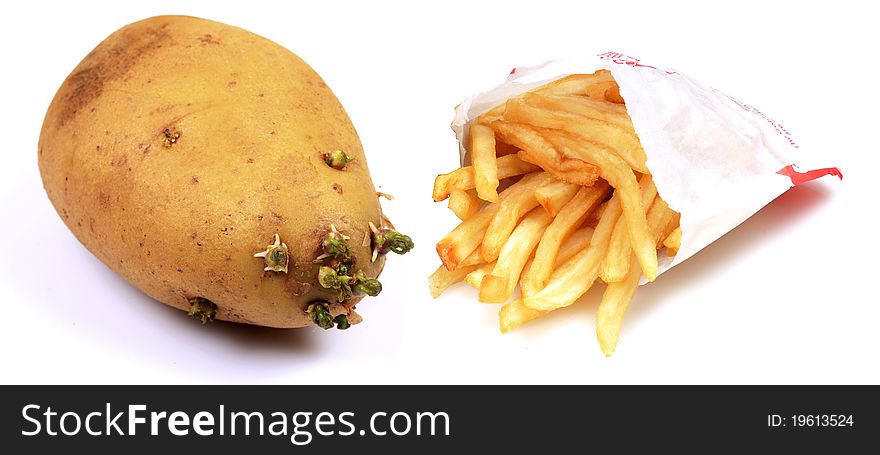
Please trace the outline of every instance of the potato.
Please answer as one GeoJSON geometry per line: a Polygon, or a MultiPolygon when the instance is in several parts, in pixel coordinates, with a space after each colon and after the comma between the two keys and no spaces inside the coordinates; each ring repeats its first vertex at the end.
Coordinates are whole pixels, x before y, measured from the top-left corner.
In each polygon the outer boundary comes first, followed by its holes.
{"type": "Polygon", "coordinates": [[[204,322],[216,319],[274,327],[333,326],[344,328],[359,320],[353,306],[366,294],[374,295],[382,288],[375,279],[383,268],[386,251],[405,252],[413,246],[409,238],[394,231],[383,216],[359,138],[343,107],[321,78],[305,62],[280,45],[239,28],[193,17],[161,16],[130,24],[104,39],[66,78],[47,111],[38,145],[39,165],[46,192],[58,213],[80,242],[109,267],[152,298],[190,313],[204,322]]]}

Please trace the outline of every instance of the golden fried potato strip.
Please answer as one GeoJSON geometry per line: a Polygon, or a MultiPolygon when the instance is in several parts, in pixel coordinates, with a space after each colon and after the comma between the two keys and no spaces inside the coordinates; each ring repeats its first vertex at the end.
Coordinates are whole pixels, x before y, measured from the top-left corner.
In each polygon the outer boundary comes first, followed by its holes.
{"type": "Polygon", "coordinates": [[[461,220],[466,220],[468,219],[479,211],[483,204],[482,200],[478,198],[475,190],[456,190],[458,189],[452,191],[449,197],[448,206],[456,215],[461,220]]]}
{"type": "Polygon", "coordinates": [[[479,124],[474,124],[470,126],[471,150],[471,158],[474,171],[474,178],[476,191],[479,198],[489,202],[493,202],[498,200],[497,188],[499,184],[498,168],[495,151],[495,134],[493,130],[487,126],[479,124]]]}

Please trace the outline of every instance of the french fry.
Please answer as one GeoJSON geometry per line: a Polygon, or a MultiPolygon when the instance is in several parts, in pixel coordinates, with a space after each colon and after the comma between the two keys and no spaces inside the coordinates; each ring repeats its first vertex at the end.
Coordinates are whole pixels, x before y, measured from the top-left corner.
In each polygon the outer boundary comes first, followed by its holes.
{"type": "Polygon", "coordinates": [[[454,284],[460,282],[472,271],[478,266],[460,267],[453,271],[447,270],[442,264],[434,273],[429,276],[429,287],[431,295],[434,299],[438,297],[448,288],[454,284]]]}
{"type": "Polygon", "coordinates": [[[578,253],[586,248],[590,245],[591,239],[594,232],[594,227],[582,227],[571,234],[568,238],[564,240],[558,251],[553,267],[555,269],[559,267],[578,253]]]}
{"type": "Polygon", "coordinates": [[[547,312],[532,309],[524,305],[522,299],[518,298],[504,305],[499,311],[499,324],[501,332],[505,333],[521,325],[533,320],[541,317],[547,314],[547,312]]]}
{"type": "Polygon", "coordinates": [[[614,85],[608,88],[605,92],[604,96],[607,101],[617,104],[624,105],[625,102],[620,93],[619,86],[615,83],[614,85]]]}
{"type": "Polygon", "coordinates": [[[656,197],[651,207],[648,212],[647,217],[649,228],[652,233],[655,244],[658,244],[663,238],[665,228],[674,218],[676,213],[668,207],[668,205],[661,197],[656,197]]]}
{"type": "Polygon", "coordinates": [[[572,199],[581,187],[581,186],[557,180],[555,180],[539,187],[535,191],[535,197],[538,202],[547,212],[549,216],[554,217],[562,207],[572,199]]]}
{"type": "Polygon", "coordinates": [[[547,84],[534,90],[533,92],[548,95],[579,95],[584,96],[590,86],[608,81],[609,80],[614,80],[609,70],[599,70],[592,74],[579,74],[567,76],[547,84]]]}
{"type": "Polygon", "coordinates": [[[622,281],[609,283],[606,288],[597,311],[597,336],[601,348],[606,356],[610,356],[616,348],[624,317],[637,288],[643,272],[637,267],[631,267],[626,276],[622,281]]]}
{"type": "MultiPolygon", "coordinates": [[[[451,271],[455,269],[479,247],[486,233],[488,227],[498,212],[501,204],[497,202],[488,205],[467,220],[461,223],[436,244],[436,250],[446,268],[451,271]]],[[[521,198],[522,193],[534,199],[534,188],[550,177],[545,173],[534,173],[526,176],[502,192],[499,196],[500,202],[508,197],[521,198]]]]}
{"type": "Polygon", "coordinates": [[[602,100],[571,96],[546,96],[532,93],[524,95],[524,100],[530,105],[538,108],[562,111],[608,122],[626,130],[634,132],[634,127],[625,107],[602,100]]]}
{"type": "MultiPolygon", "coordinates": [[[[496,157],[500,158],[509,155],[516,155],[520,150],[519,148],[505,142],[496,139],[496,157]]],[[[502,179],[503,177],[498,176],[502,179]]]]}
{"type": "Polygon", "coordinates": [[[585,94],[588,98],[616,103],[617,104],[623,104],[623,101],[619,94],[619,87],[616,81],[612,79],[607,81],[603,81],[592,85],[586,89],[585,94]]]}
{"type": "MultiPolygon", "coordinates": [[[[630,232],[625,217],[621,217],[615,227],[610,240],[609,249],[600,269],[600,276],[604,282],[609,283],[623,280],[626,276],[631,266],[631,254],[632,250],[629,238],[630,232]]],[[[650,175],[645,175],[639,180],[640,192],[640,202],[643,207],[649,207],[657,193],[656,188],[650,175]]]]}
{"type": "Polygon", "coordinates": [[[486,263],[478,266],[472,271],[468,273],[464,280],[471,286],[478,290],[480,289],[481,284],[484,277],[491,272],[495,265],[495,263],[486,263]]]}
{"type": "Polygon", "coordinates": [[[538,207],[528,213],[510,235],[509,239],[504,245],[490,274],[483,277],[479,293],[479,301],[489,303],[502,303],[509,299],[516,288],[517,280],[530,256],[552,219],[542,208],[538,207]]]}
{"type": "Polygon", "coordinates": [[[600,170],[594,165],[580,160],[566,158],[560,153],[554,149],[552,145],[539,134],[527,126],[502,122],[494,122],[490,125],[502,139],[521,149],[518,155],[522,160],[537,165],[558,179],[566,182],[590,187],[595,182],[600,170]]]}
{"type": "Polygon", "coordinates": [[[601,218],[607,205],[607,202],[603,202],[596,207],[596,209],[591,212],[587,219],[586,224],[595,226],[601,218]]]}
{"type": "Polygon", "coordinates": [[[475,190],[456,190],[458,189],[452,191],[449,197],[448,207],[454,212],[459,219],[466,220],[479,211],[483,204],[482,200],[478,198],[475,190]]]}
{"type": "Polygon", "coordinates": [[[598,144],[612,151],[621,158],[633,169],[642,173],[648,173],[645,163],[646,155],[635,133],[607,122],[575,114],[539,108],[530,105],[521,99],[511,99],[507,103],[503,119],[508,122],[529,124],[538,127],[565,131],[578,137],[583,141],[598,144]]]}
{"type": "Polygon", "coordinates": [[[657,248],[659,249],[663,247],[663,241],[675,230],[679,228],[680,218],[680,214],[669,208],[670,211],[672,211],[672,215],[669,219],[666,225],[661,230],[659,239],[657,243],[657,248]]]}
{"type": "Polygon", "coordinates": [[[524,304],[533,309],[543,311],[549,311],[570,305],[588,291],[598,276],[599,268],[607,250],[611,234],[616,223],[622,212],[620,199],[616,191],[607,205],[602,217],[594,231],[589,247],[580,252],[564,264],[552,274],[546,286],[541,290],[533,295],[524,297],[524,304]]]}
{"type": "MultiPolygon", "coordinates": [[[[432,196],[434,201],[437,202],[444,200],[449,197],[452,191],[457,190],[468,190],[476,188],[475,177],[475,172],[473,166],[466,166],[447,174],[443,174],[436,177],[432,196]]],[[[502,179],[524,174],[530,173],[541,170],[538,166],[524,161],[515,155],[506,155],[497,159],[498,173],[498,178],[502,179]]]]}
{"type": "Polygon", "coordinates": [[[479,124],[474,124],[470,126],[471,149],[471,159],[473,164],[475,179],[475,186],[478,197],[483,200],[490,202],[494,202],[498,199],[497,188],[499,184],[498,171],[495,152],[495,135],[493,130],[487,126],[479,124]]]}
{"type": "Polygon", "coordinates": [[[529,179],[524,179],[510,187],[517,189],[505,197],[500,199],[497,203],[489,205],[498,207],[495,214],[488,225],[480,247],[480,253],[485,262],[491,262],[497,259],[501,250],[521,218],[538,205],[535,195],[534,190],[552,180],[552,176],[547,173],[540,173],[529,179]]]}
{"type": "Polygon", "coordinates": [[[677,227],[664,239],[663,244],[667,249],[667,253],[671,256],[675,256],[680,248],[682,232],[681,228],[677,227]]]}
{"type": "Polygon", "coordinates": [[[485,261],[483,260],[478,247],[473,252],[469,254],[466,258],[459,263],[459,267],[463,267],[468,266],[485,264],[485,261]]]}
{"type": "Polygon", "coordinates": [[[581,225],[592,209],[607,195],[609,187],[605,182],[601,181],[592,187],[581,187],[578,192],[559,212],[546,230],[538,245],[532,263],[523,275],[520,283],[523,295],[532,295],[543,288],[550,276],[560,254],[560,248],[570,242],[566,239],[577,227],[581,225]]]}
{"type": "Polygon", "coordinates": [[[647,226],[646,207],[641,204],[639,187],[633,172],[623,161],[608,150],[594,144],[576,140],[565,134],[557,131],[547,130],[538,130],[546,134],[551,143],[569,153],[578,155],[599,165],[602,171],[602,175],[615,189],[615,195],[619,193],[630,236],[630,243],[635,253],[641,267],[649,281],[653,281],[656,277],[658,266],[656,252],[656,243],[647,226]]]}
{"type": "Polygon", "coordinates": [[[493,108],[477,117],[476,121],[480,124],[488,125],[492,122],[499,120],[503,115],[505,107],[505,103],[501,103],[493,108]]]}
{"type": "Polygon", "coordinates": [[[618,282],[624,279],[631,267],[632,248],[629,242],[629,231],[625,217],[621,217],[617,222],[610,238],[608,251],[600,267],[599,277],[606,283],[618,282]]]}

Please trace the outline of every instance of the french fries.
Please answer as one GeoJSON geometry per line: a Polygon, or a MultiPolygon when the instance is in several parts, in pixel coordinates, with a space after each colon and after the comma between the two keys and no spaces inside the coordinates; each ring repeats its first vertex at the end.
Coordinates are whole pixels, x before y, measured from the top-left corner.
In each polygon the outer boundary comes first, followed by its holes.
{"type": "Polygon", "coordinates": [[[608,248],[612,231],[621,213],[620,199],[615,194],[609,202],[594,232],[589,246],[580,252],[556,270],[544,288],[533,295],[524,297],[524,304],[533,309],[544,311],[549,311],[568,306],[574,302],[590,289],[598,276],[599,268],[608,248]]]}
{"type": "Polygon", "coordinates": [[[547,134],[555,144],[570,153],[578,155],[599,163],[602,168],[602,175],[615,189],[615,194],[620,194],[625,216],[629,227],[630,241],[641,267],[649,281],[653,281],[656,276],[658,266],[655,245],[647,227],[646,208],[640,201],[638,183],[632,169],[627,168],[625,164],[606,149],[594,144],[585,144],[564,134],[547,131],[547,134]]]}
{"type": "Polygon", "coordinates": [[[607,195],[609,187],[603,182],[590,187],[581,187],[575,197],[569,201],[557,215],[546,231],[538,246],[532,263],[521,279],[521,287],[523,295],[530,296],[544,287],[551,274],[556,262],[561,255],[560,249],[566,239],[586,218],[594,207],[607,195]]]}
{"type": "MultiPolygon", "coordinates": [[[[468,190],[476,188],[475,177],[475,171],[473,166],[467,166],[447,174],[439,175],[435,180],[434,188],[432,197],[435,202],[437,202],[447,199],[453,190],[468,190]]],[[[497,160],[497,174],[499,179],[503,179],[520,175],[526,174],[540,170],[538,166],[524,161],[514,154],[500,157],[497,160]]]]}
{"type": "Polygon", "coordinates": [[[581,97],[567,96],[545,96],[537,94],[525,94],[524,98],[528,104],[539,108],[554,109],[603,121],[613,124],[628,131],[634,132],[633,125],[624,106],[581,97]]]}
{"type": "MultiPolygon", "coordinates": [[[[641,275],[637,268],[632,268],[627,273],[624,279],[618,282],[609,283],[600,303],[597,313],[597,336],[601,348],[606,356],[610,356],[616,348],[623,320],[639,282],[641,275]]],[[[648,215],[648,224],[655,238],[661,238],[664,229],[676,215],[660,197],[655,197],[648,215]]]]}
{"type": "Polygon", "coordinates": [[[616,82],[607,70],[588,75],[571,75],[510,99],[479,116],[470,126],[470,152],[473,165],[436,177],[432,196],[436,202],[449,198],[449,206],[463,221],[436,245],[443,265],[430,276],[430,289],[435,297],[452,284],[463,280],[478,290],[478,300],[488,303],[505,303],[499,310],[499,329],[504,333],[556,310],[574,304],[598,282],[607,284],[597,311],[596,333],[601,348],[607,356],[615,351],[625,315],[643,275],[650,282],[658,273],[658,249],[674,256],[681,245],[680,217],[659,195],[645,163],[646,158],[616,82]],[[505,181],[522,175],[518,181],[505,181]],[[496,190],[508,186],[499,195],[496,190]]]}
{"type": "Polygon", "coordinates": [[[646,157],[637,137],[634,132],[628,130],[601,120],[567,112],[534,107],[521,99],[512,99],[507,102],[504,116],[504,120],[509,122],[530,124],[540,128],[557,129],[575,135],[583,141],[593,142],[613,151],[633,169],[641,173],[648,173],[645,163],[646,157]]]}
{"type": "Polygon", "coordinates": [[[614,81],[610,71],[604,70],[599,70],[592,74],[581,74],[571,75],[557,80],[536,89],[534,92],[547,95],[575,95],[586,96],[591,86],[604,83],[608,81],[614,81]]]}
{"type": "MultiPolygon", "coordinates": [[[[604,282],[609,283],[623,280],[630,268],[631,261],[630,254],[632,250],[629,238],[629,229],[624,216],[616,224],[611,238],[608,252],[601,266],[600,275],[604,282]]],[[[650,175],[644,175],[639,182],[640,188],[640,202],[643,207],[649,206],[652,202],[656,194],[656,188],[650,175]]]]}
{"type": "Polygon", "coordinates": [[[556,178],[565,182],[586,186],[592,185],[598,176],[599,170],[595,165],[576,159],[567,158],[554,149],[549,142],[527,125],[522,125],[497,121],[490,124],[496,133],[510,143],[522,149],[517,155],[521,160],[540,167],[551,174],[556,178]]]}

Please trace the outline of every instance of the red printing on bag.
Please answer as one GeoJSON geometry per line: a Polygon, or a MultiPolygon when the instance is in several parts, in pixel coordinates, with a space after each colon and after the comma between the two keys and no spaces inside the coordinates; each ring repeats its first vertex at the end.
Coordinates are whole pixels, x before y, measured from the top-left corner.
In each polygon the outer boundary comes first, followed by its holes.
{"type": "Polygon", "coordinates": [[[809,181],[828,175],[836,176],[842,180],[842,173],[837,167],[815,169],[804,172],[801,172],[794,169],[794,165],[788,165],[776,173],[787,176],[791,179],[793,186],[796,186],[809,181]]]}
{"type": "Polygon", "coordinates": [[[792,138],[790,132],[783,127],[780,123],[766,115],[758,109],[716,89],[712,88],[713,91],[726,97],[744,110],[763,119],[773,127],[775,131],[779,134],[794,148],[799,148],[799,146],[792,138]]]}
{"type": "Polygon", "coordinates": [[[610,61],[616,64],[637,67],[649,68],[660,71],[664,71],[668,74],[677,74],[677,71],[661,70],[654,66],[643,64],[640,59],[617,52],[606,52],[596,55],[601,59],[610,61]]]}

